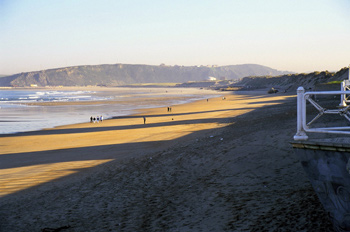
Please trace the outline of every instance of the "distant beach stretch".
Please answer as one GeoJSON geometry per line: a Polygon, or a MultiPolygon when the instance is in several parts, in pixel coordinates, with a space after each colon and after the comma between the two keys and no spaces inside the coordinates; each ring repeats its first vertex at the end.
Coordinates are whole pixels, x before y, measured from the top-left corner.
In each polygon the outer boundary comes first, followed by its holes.
{"type": "MultiPolygon", "coordinates": [[[[209,99],[208,95],[199,100],[183,104],[164,104],[156,108],[138,109],[137,113],[108,119],[98,124],[89,122],[90,113],[85,119],[86,123],[74,124],[38,131],[5,135],[0,135],[0,231],[47,231],[62,228],[62,231],[248,231],[332,231],[332,227],[303,170],[289,143],[295,133],[296,124],[295,119],[296,104],[295,96],[282,93],[271,95],[263,91],[241,91],[209,99]]],[[[104,107],[116,107],[115,102],[107,102],[104,107]]],[[[138,98],[138,102],[149,102],[148,98],[138,98]]],[[[49,103],[55,105],[64,104],[59,102],[49,103]]]]}

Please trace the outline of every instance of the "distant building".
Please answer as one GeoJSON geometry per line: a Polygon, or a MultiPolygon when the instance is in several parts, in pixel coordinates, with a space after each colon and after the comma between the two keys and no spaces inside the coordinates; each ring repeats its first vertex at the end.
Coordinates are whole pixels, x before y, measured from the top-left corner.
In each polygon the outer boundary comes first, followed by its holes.
{"type": "Polygon", "coordinates": [[[35,84],[31,84],[30,87],[37,87],[39,85],[35,84]]]}
{"type": "Polygon", "coordinates": [[[209,76],[207,79],[207,80],[211,81],[215,81],[218,80],[214,77],[209,76]]]}

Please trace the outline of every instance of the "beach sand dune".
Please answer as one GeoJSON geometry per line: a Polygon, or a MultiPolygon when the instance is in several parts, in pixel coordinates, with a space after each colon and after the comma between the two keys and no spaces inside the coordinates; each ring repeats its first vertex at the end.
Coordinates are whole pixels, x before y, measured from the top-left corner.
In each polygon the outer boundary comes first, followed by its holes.
{"type": "Polygon", "coordinates": [[[98,124],[77,124],[41,131],[0,136],[0,187],[1,191],[0,206],[0,231],[39,231],[44,229],[65,227],[63,231],[332,231],[332,227],[289,143],[295,133],[296,123],[296,100],[294,96],[247,92],[238,94],[227,95],[225,100],[217,98],[172,107],[172,113],[163,108],[144,110],[138,114],[108,120],[98,124]],[[146,125],[142,120],[146,116],[146,125]]]}

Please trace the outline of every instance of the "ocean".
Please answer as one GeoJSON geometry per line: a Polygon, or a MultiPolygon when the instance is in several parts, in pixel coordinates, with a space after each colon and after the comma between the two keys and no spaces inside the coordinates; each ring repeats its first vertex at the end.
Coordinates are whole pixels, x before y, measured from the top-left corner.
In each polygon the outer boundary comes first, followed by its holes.
{"type": "Polygon", "coordinates": [[[4,89],[0,90],[0,134],[9,134],[21,132],[33,131],[65,125],[80,123],[89,122],[91,116],[95,117],[102,115],[105,119],[137,113],[140,109],[160,107],[165,107],[220,96],[218,92],[209,90],[185,88],[88,88],[72,88],[38,89],[4,89]]]}

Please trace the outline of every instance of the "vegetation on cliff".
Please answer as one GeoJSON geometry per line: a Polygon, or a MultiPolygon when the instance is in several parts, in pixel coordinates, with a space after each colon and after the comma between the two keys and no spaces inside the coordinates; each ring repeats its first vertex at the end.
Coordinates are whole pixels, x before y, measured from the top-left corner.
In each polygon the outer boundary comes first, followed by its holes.
{"type": "Polygon", "coordinates": [[[276,76],[255,76],[245,77],[235,85],[242,86],[246,88],[255,88],[253,89],[262,88],[274,88],[282,90],[296,90],[299,86],[303,86],[306,89],[310,89],[319,88],[317,89],[325,88],[326,83],[328,85],[332,84],[336,85],[336,90],[338,90],[340,82],[348,78],[348,72],[349,68],[345,67],[347,68],[343,68],[337,72],[330,72],[326,71],[318,72],[318,71],[306,74],[305,73],[295,74],[288,74],[276,76]]]}

